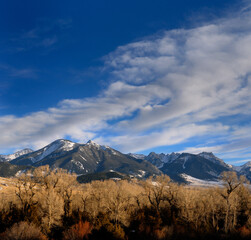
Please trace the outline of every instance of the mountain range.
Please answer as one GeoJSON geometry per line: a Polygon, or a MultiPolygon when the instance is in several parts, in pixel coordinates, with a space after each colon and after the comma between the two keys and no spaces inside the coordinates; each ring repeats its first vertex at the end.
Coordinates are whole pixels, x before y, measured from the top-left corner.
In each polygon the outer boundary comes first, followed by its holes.
{"type": "Polygon", "coordinates": [[[110,147],[98,144],[92,141],[89,141],[85,144],[74,143],[68,140],[61,139],[55,141],[41,149],[25,154],[14,159],[8,162],[17,165],[28,165],[36,167],[44,165],[48,165],[54,168],[61,168],[66,169],[71,172],[74,172],[79,175],[106,171],[115,171],[137,177],[147,177],[154,174],[161,174],[160,170],[149,162],[145,160],[135,158],[129,155],[120,152],[110,147]]]}
{"type": "Polygon", "coordinates": [[[24,169],[24,166],[35,167],[44,165],[48,165],[53,168],[61,168],[66,169],[71,172],[74,172],[78,175],[85,175],[83,182],[85,182],[93,176],[95,180],[103,177],[107,178],[110,176],[126,176],[130,177],[145,178],[151,175],[159,175],[163,173],[169,175],[173,180],[181,182],[186,182],[189,177],[202,180],[211,181],[217,180],[223,171],[235,171],[239,174],[244,175],[251,181],[251,161],[239,167],[235,167],[227,164],[221,159],[217,157],[212,153],[208,152],[204,152],[197,154],[183,153],[159,154],[152,152],[148,155],[138,154],[124,154],[108,146],[98,144],[90,140],[84,144],[76,143],[68,140],[60,139],[36,151],[29,149],[25,149],[9,155],[0,155],[0,171],[2,167],[7,172],[9,167],[13,171],[15,165],[17,172],[24,169]]]}

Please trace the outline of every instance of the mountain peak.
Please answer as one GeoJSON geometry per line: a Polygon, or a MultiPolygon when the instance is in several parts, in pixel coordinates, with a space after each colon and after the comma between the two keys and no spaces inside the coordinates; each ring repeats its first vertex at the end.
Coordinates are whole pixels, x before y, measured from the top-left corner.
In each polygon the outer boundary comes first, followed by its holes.
{"type": "Polygon", "coordinates": [[[33,163],[37,162],[41,160],[49,155],[54,152],[58,152],[62,151],[63,152],[67,152],[73,150],[78,144],[75,143],[69,140],[62,139],[58,139],[54,141],[46,146],[42,148],[35,152],[39,153],[35,156],[37,157],[32,157],[32,161],[33,163]]]}
{"type": "Polygon", "coordinates": [[[251,167],[251,161],[246,162],[243,166],[242,164],[242,168],[245,167],[243,168],[251,167]]]}
{"type": "Polygon", "coordinates": [[[13,154],[26,154],[32,152],[33,152],[33,150],[29,148],[25,148],[23,149],[18,151],[13,154]]]}
{"type": "Polygon", "coordinates": [[[57,149],[62,149],[60,150],[68,151],[72,150],[76,144],[76,143],[73,142],[69,140],[63,139],[58,139],[54,141],[50,144],[45,147],[46,149],[51,148],[51,150],[54,149],[53,151],[57,149]]]}
{"type": "Polygon", "coordinates": [[[88,144],[97,145],[99,145],[93,141],[94,140],[90,140],[86,143],[88,144]]]}
{"type": "Polygon", "coordinates": [[[100,145],[92,140],[89,140],[86,144],[91,146],[100,147],[100,145]]]}
{"type": "MultiPolygon", "coordinates": [[[[31,152],[35,151],[29,148],[24,148],[22,151],[21,149],[20,152],[26,151],[27,153],[27,151],[31,152]]],[[[18,151],[18,152],[19,152],[19,151],[18,151]]]]}
{"type": "Polygon", "coordinates": [[[202,152],[198,154],[201,155],[205,155],[212,156],[216,156],[211,152],[202,152]]]}
{"type": "Polygon", "coordinates": [[[161,155],[154,152],[150,152],[148,156],[151,157],[155,157],[159,155],[161,155]]]}
{"type": "Polygon", "coordinates": [[[56,140],[51,143],[50,144],[50,145],[55,144],[62,143],[60,144],[70,143],[68,142],[74,143],[72,141],[65,139],[58,139],[56,140]]]}
{"type": "Polygon", "coordinates": [[[111,149],[110,147],[103,145],[101,145],[97,143],[92,140],[90,140],[85,144],[90,147],[95,147],[95,148],[104,150],[111,149]]]}
{"type": "Polygon", "coordinates": [[[211,152],[202,152],[198,154],[199,156],[204,157],[204,158],[213,162],[217,162],[222,164],[225,165],[227,164],[221,159],[217,157],[211,152]]]}

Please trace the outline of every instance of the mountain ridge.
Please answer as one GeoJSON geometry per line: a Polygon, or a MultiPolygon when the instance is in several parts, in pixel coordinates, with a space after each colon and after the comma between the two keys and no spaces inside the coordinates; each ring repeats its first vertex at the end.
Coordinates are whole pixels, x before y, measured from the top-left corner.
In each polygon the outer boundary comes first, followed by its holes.
{"type": "Polygon", "coordinates": [[[86,174],[112,170],[131,175],[146,177],[153,174],[161,174],[160,170],[147,161],[134,158],[126,154],[124,154],[108,146],[98,144],[90,140],[86,144],[75,143],[69,140],[59,139],[38,150],[24,156],[21,156],[9,162],[16,165],[30,165],[36,167],[44,165],[48,165],[55,168],[64,168],[71,172],[74,172],[78,174],[86,174]],[[145,174],[141,175],[143,171],[145,174]]]}
{"type": "Polygon", "coordinates": [[[168,174],[173,180],[180,181],[186,181],[183,176],[189,176],[203,180],[214,181],[218,178],[223,171],[235,171],[239,174],[244,174],[250,181],[251,177],[251,164],[247,163],[237,169],[232,166],[227,164],[221,159],[217,157],[211,152],[202,152],[197,154],[185,153],[175,153],[173,152],[169,154],[151,152],[147,155],[130,153],[126,154],[120,152],[106,145],[100,145],[91,140],[86,143],[76,143],[72,141],[63,139],[58,139],[42,148],[35,151],[29,150],[28,153],[22,154],[16,154],[17,157],[8,161],[10,164],[19,165],[26,165],[36,167],[44,165],[48,165],[53,168],[64,168],[79,175],[84,174],[90,174],[110,171],[114,171],[140,178],[145,178],[151,175],[168,174]]]}
{"type": "Polygon", "coordinates": [[[23,155],[33,152],[33,150],[29,148],[25,148],[25,149],[20,150],[12,154],[4,155],[0,155],[0,161],[2,162],[6,161],[7,162],[12,160],[23,155]]]}

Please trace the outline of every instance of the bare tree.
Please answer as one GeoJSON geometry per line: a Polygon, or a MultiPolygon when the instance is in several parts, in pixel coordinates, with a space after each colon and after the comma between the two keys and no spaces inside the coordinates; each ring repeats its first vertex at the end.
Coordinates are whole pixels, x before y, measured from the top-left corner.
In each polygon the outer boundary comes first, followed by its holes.
{"type": "Polygon", "coordinates": [[[44,231],[48,233],[52,229],[50,228],[57,225],[61,225],[61,219],[64,212],[63,205],[64,207],[64,203],[62,198],[55,190],[51,188],[52,189],[48,189],[41,191],[39,198],[40,200],[40,214],[42,218],[42,226],[44,231]]]}
{"type": "Polygon", "coordinates": [[[156,209],[157,212],[161,211],[160,210],[160,206],[162,202],[167,200],[166,195],[169,187],[168,185],[170,181],[170,177],[166,175],[160,175],[162,176],[151,177],[146,180],[144,184],[145,191],[149,202],[152,207],[156,209]]]}
{"type": "Polygon", "coordinates": [[[45,190],[49,191],[53,191],[52,190],[56,192],[61,196],[64,201],[64,216],[69,217],[72,211],[72,206],[73,188],[77,186],[76,176],[75,174],[71,174],[66,171],[67,170],[61,169],[55,169],[51,170],[48,166],[43,166],[39,168],[37,168],[34,172],[34,179],[36,179],[36,181],[41,183],[45,190]]]}
{"type": "Polygon", "coordinates": [[[31,172],[25,172],[27,173],[23,173],[18,179],[16,183],[16,188],[15,193],[19,200],[20,201],[22,213],[25,218],[29,218],[31,215],[34,208],[38,203],[38,202],[35,198],[35,196],[37,192],[37,183],[33,181],[31,172]]]}
{"type": "Polygon", "coordinates": [[[236,173],[237,172],[223,172],[221,175],[221,179],[223,182],[224,187],[223,192],[220,193],[226,203],[226,208],[225,219],[224,230],[226,233],[232,230],[236,224],[236,204],[238,203],[236,197],[234,199],[234,194],[233,194],[243,183],[247,182],[246,178],[243,176],[238,177],[236,173]],[[230,215],[231,211],[232,209],[232,215],[231,213],[230,215]]]}

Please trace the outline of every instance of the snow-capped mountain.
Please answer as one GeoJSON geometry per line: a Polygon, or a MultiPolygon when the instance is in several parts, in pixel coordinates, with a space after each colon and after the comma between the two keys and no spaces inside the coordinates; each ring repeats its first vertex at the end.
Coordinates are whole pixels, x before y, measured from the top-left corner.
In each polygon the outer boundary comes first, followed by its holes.
{"type": "Polygon", "coordinates": [[[159,154],[152,152],[148,155],[144,159],[150,162],[157,167],[164,173],[168,175],[175,180],[182,181],[187,180],[183,176],[188,175],[195,178],[206,180],[216,180],[223,171],[228,171],[233,170],[230,165],[226,164],[223,160],[217,157],[211,152],[203,152],[196,155],[187,153],[177,153],[165,154],[163,153],[159,154]]]}
{"type": "Polygon", "coordinates": [[[182,153],[181,155],[174,160],[166,163],[159,169],[163,172],[168,175],[169,175],[175,179],[176,178],[178,179],[181,175],[182,174],[186,174],[195,178],[201,179],[204,180],[215,180],[219,178],[220,174],[224,171],[228,171],[232,170],[229,166],[221,160],[217,158],[213,158],[214,155],[210,153],[209,154],[202,154],[204,155],[198,154],[198,155],[186,153],[182,153]],[[208,155],[211,157],[209,159],[208,155]]]}
{"type": "Polygon", "coordinates": [[[245,164],[241,166],[240,165],[239,171],[238,171],[240,175],[242,175],[246,176],[246,177],[250,182],[251,180],[251,161],[250,161],[245,164]]]}
{"type": "Polygon", "coordinates": [[[163,167],[164,164],[168,162],[172,162],[173,161],[180,156],[180,153],[174,153],[174,152],[170,154],[163,154],[165,153],[158,154],[154,152],[152,152],[148,154],[150,155],[136,154],[131,153],[127,154],[135,158],[139,159],[143,159],[148,161],[154,165],[159,168],[163,167]]]}
{"type": "Polygon", "coordinates": [[[92,141],[89,141],[85,144],[74,143],[74,142],[67,140],[61,139],[53,142],[45,147],[24,156],[19,157],[11,161],[12,164],[21,165],[30,165],[35,167],[43,165],[49,165],[56,168],[63,168],[78,174],[85,174],[112,170],[131,175],[146,177],[153,174],[161,174],[160,170],[147,161],[141,159],[137,159],[131,156],[122,153],[108,146],[100,145],[92,141]]]}
{"type": "Polygon", "coordinates": [[[59,139],[46,146],[45,147],[38,150],[30,153],[23,156],[18,157],[14,159],[11,163],[17,164],[21,163],[25,163],[19,165],[32,165],[44,159],[49,156],[52,158],[65,153],[66,152],[70,151],[79,144],[68,141],[70,140],[59,139]]]}
{"type": "MultiPolygon", "coordinates": [[[[221,159],[217,157],[211,152],[201,152],[203,153],[199,153],[198,155],[207,159],[215,163],[220,164],[225,167],[226,165],[226,163],[221,159]]],[[[227,166],[229,166],[230,168],[233,167],[227,164],[227,166]]]]}
{"type": "Polygon", "coordinates": [[[1,161],[9,161],[11,164],[20,166],[25,165],[36,167],[43,165],[49,165],[55,168],[63,168],[78,174],[85,174],[115,171],[125,174],[143,178],[155,174],[159,174],[163,173],[169,175],[173,180],[180,181],[188,181],[186,177],[209,181],[216,181],[223,171],[235,171],[246,176],[251,181],[251,162],[245,164],[237,168],[227,164],[221,159],[217,157],[211,152],[204,152],[197,154],[183,153],[159,154],[152,152],[146,156],[142,154],[124,154],[108,146],[98,144],[91,140],[84,144],[76,143],[68,140],[60,139],[36,151],[27,149],[8,155],[0,155],[1,161]]]}
{"type": "Polygon", "coordinates": [[[18,151],[12,154],[6,155],[0,155],[0,161],[10,161],[14,159],[29,153],[33,152],[33,150],[28,148],[25,148],[25,149],[18,151]]]}
{"type": "Polygon", "coordinates": [[[159,169],[162,168],[165,163],[169,163],[172,162],[177,159],[180,155],[180,153],[174,153],[174,152],[170,154],[166,154],[162,153],[161,154],[157,154],[153,152],[151,152],[145,159],[149,161],[153,164],[157,166],[159,169]]]}

